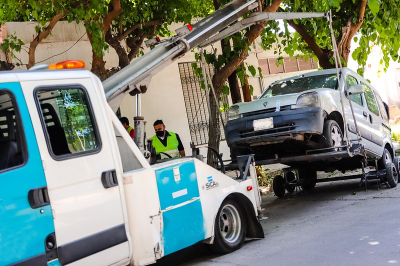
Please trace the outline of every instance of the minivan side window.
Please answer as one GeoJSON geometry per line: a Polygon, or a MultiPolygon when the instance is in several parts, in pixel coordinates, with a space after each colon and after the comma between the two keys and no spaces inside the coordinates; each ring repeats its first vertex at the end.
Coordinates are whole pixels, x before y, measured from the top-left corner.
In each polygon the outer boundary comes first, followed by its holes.
{"type": "Polygon", "coordinates": [[[377,116],[379,116],[379,109],[372,90],[368,85],[364,84],[362,84],[365,90],[365,93],[364,93],[366,101],[368,108],[371,112],[377,116]]]}
{"type": "Polygon", "coordinates": [[[38,107],[42,118],[42,122],[51,155],[55,158],[70,156],[77,154],[91,153],[96,152],[100,149],[100,139],[92,112],[90,103],[85,90],[79,87],[61,87],[63,88],[50,89],[46,88],[36,90],[36,94],[38,102],[38,107]]]}
{"type": "Polygon", "coordinates": [[[384,120],[384,121],[388,123],[389,121],[388,114],[383,102],[381,98],[378,94],[376,94],[376,98],[378,103],[381,115],[384,120]]]}
{"type": "Polygon", "coordinates": [[[27,160],[27,155],[26,142],[23,128],[16,101],[12,93],[8,90],[0,89],[0,172],[6,170],[15,168],[24,164],[27,160]]]}
{"type": "MultiPolygon", "coordinates": [[[[363,106],[363,102],[362,99],[361,94],[354,94],[350,95],[351,102],[352,101],[358,104],[358,105],[363,106]]],[[[347,88],[349,89],[351,85],[358,84],[356,78],[353,78],[355,77],[349,75],[346,79],[347,88]]]]}

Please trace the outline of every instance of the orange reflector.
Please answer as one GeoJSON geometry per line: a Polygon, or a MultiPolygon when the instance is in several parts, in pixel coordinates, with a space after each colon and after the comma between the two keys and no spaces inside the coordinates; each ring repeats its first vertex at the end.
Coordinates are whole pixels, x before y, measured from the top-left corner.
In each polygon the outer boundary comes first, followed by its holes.
{"type": "Polygon", "coordinates": [[[54,64],[49,66],[49,69],[53,70],[58,69],[74,69],[85,68],[85,64],[83,61],[79,60],[68,60],[66,61],[60,62],[56,64],[54,64]]]}
{"type": "Polygon", "coordinates": [[[247,191],[250,191],[254,188],[252,186],[247,186],[247,191]]]}
{"type": "Polygon", "coordinates": [[[191,25],[192,24],[187,24],[187,29],[188,27],[189,31],[192,31],[193,29],[191,25]]]}

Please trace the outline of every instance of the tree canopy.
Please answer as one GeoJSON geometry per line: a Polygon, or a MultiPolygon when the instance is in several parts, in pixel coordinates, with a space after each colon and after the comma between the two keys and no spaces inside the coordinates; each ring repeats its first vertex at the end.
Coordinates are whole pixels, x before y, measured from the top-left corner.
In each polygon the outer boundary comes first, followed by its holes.
{"type": "MultiPolygon", "coordinates": [[[[87,0],[83,1],[55,0],[36,1],[32,0],[12,0],[8,1],[0,0],[0,23],[15,21],[19,22],[24,21],[38,22],[36,29],[37,35],[33,38],[29,48],[29,61],[26,68],[29,68],[35,64],[35,50],[42,40],[48,37],[58,21],[62,20],[73,21],[84,24],[92,47],[93,60],[92,65],[92,71],[102,79],[106,78],[130,63],[132,59],[140,53],[143,42],[146,38],[156,35],[163,36],[170,36],[168,26],[175,22],[190,22],[193,18],[205,16],[213,10],[211,1],[191,0],[154,0],[150,1],[134,0],[87,0]],[[119,60],[119,65],[111,71],[106,69],[103,57],[109,46],[116,50],[119,60]],[[126,41],[126,46],[120,42],[126,41]]],[[[16,35],[10,35],[2,45],[2,49],[19,52],[23,43],[16,35]]]]}
{"type": "MultiPolygon", "coordinates": [[[[381,62],[386,69],[389,65],[390,58],[395,61],[399,60],[398,52],[400,47],[400,9],[398,0],[331,0],[303,1],[297,0],[293,2],[287,1],[283,1],[278,11],[291,12],[323,12],[332,11],[332,18],[334,31],[340,56],[342,57],[343,62],[347,63],[350,56],[360,65],[359,73],[364,74],[362,69],[365,65],[372,46],[376,45],[380,47],[383,57],[381,62]],[[355,49],[354,53],[350,55],[351,43],[354,36],[354,41],[358,43],[359,47],[355,49]]],[[[267,49],[273,43],[278,43],[278,49],[283,50],[292,57],[296,50],[306,54],[314,55],[318,60],[322,68],[333,68],[335,63],[331,60],[333,52],[329,28],[326,19],[322,18],[309,19],[290,21],[285,22],[285,28],[283,32],[277,31],[277,24],[271,21],[263,33],[263,43],[267,49]],[[291,26],[297,31],[293,34],[289,33],[287,25],[291,26]],[[283,38],[283,41],[279,42],[277,37],[283,38]]]]}

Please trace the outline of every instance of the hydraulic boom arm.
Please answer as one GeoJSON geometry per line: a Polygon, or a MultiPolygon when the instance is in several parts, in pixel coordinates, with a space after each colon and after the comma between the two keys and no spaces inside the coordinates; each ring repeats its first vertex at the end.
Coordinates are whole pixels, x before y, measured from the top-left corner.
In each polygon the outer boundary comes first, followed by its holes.
{"type": "Polygon", "coordinates": [[[132,63],[103,82],[104,89],[106,94],[107,100],[114,111],[116,111],[125,95],[137,87],[139,91],[141,86],[148,86],[152,76],[159,72],[178,58],[236,21],[245,14],[257,6],[256,0],[237,0],[228,4],[200,21],[193,26],[192,32],[185,36],[181,37],[173,37],[163,42],[155,48],[132,63]]]}

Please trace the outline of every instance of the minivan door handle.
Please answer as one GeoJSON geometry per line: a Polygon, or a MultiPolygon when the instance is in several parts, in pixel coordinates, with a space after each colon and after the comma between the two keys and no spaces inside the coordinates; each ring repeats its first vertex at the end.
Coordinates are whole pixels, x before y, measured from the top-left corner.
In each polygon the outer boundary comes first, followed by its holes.
{"type": "Polygon", "coordinates": [[[34,209],[46,206],[50,204],[50,199],[49,199],[47,187],[45,186],[46,187],[41,187],[33,189],[31,189],[28,193],[28,201],[32,209],[33,208],[34,209]]]}
{"type": "Polygon", "coordinates": [[[111,170],[103,172],[102,171],[101,180],[104,188],[110,188],[118,185],[118,182],[116,172],[115,170],[111,170]]]}
{"type": "Polygon", "coordinates": [[[367,118],[368,115],[366,111],[363,111],[363,116],[367,118]]]}

